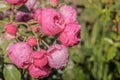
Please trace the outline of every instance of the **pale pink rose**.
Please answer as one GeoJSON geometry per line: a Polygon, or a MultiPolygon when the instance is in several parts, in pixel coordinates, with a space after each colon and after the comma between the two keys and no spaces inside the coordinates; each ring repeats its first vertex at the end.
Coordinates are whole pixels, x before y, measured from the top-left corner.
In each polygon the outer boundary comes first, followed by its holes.
{"type": "Polygon", "coordinates": [[[60,12],[63,16],[66,24],[70,23],[77,22],[77,14],[76,10],[72,7],[67,5],[65,5],[60,8],[60,12]]]}
{"type": "Polygon", "coordinates": [[[38,16],[38,22],[41,26],[42,31],[44,34],[52,36],[57,34],[61,32],[64,28],[65,27],[64,24],[64,20],[62,16],[57,10],[50,8],[46,8],[42,9],[41,15],[38,16]]]}
{"type": "Polygon", "coordinates": [[[66,46],[73,46],[79,43],[80,41],[80,34],[81,26],[79,24],[75,23],[70,23],[72,24],[67,24],[64,30],[60,35],[59,38],[62,44],[66,46]]]}
{"type": "Polygon", "coordinates": [[[9,4],[14,5],[21,6],[27,2],[27,0],[6,0],[9,4]]]}
{"type": "Polygon", "coordinates": [[[69,55],[67,49],[64,45],[63,45],[56,44],[52,46],[48,49],[47,53],[48,51],[48,57],[47,55],[48,58],[49,66],[52,68],[58,69],[63,68],[67,65],[69,57],[69,55]]]}
{"type": "Polygon", "coordinates": [[[30,11],[33,9],[36,3],[36,0],[28,0],[25,4],[30,11]]]}
{"type": "Polygon", "coordinates": [[[32,64],[33,64],[38,67],[45,67],[43,66],[47,65],[48,61],[46,54],[48,53],[44,50],[42,49],[39,51],[33,52],[31,55],[32,64]]]}
{"type": "MultiPolygon", "coordinates": [[[[34,11],[34,19],[37,20],[38,20],[39,17],[39,20],[42,20],[40,19],[41,17],[42,9],[40,8],[35,10],[34,11]]],[[[40,21],[40,22],[41,22],[42,21],[40,21]]]]}
{"type": "Polygon", "coordinates": [[[55,7],[58,6],[59,2],[59,0],[50,0],[51,5],[55,7]]]}
{"type": "Polygon", "coordinates": [[[42,68],[36,66],[32,64],[29,68],[30,69],[28,69],[30,74],[32,78],[43,78],[49,75],[50,73],[50,67],[47,65],[42,68]]]}
{"type": "Polygon", "coordinates": [[[37,45],[37,41],[34,37],[30,37],[27,42],[31,47],[32,45],[32,47],[37,45]]]}
{"type": "Polygon", "coordinates": [[[27,68],[30,64],[30,56],[33,50],[32,49],[26,42],[20,42],[16,43],[10,46],[8,50],[8,55],[10,59],[14,64],[20,68],[27,68]]]}
{"type": "Polygon", "coordinates": [[[17,29],[16,25],[12,24],[9,24],[5,25],[5,31],[9,34],[11,35],[15,35],[17,31],[17,29]]]}
{"type": "Polygon", "coordinates": [[[32,12],[28,13],[20,11],[19,10],[16,14],[15,20],[19,22],[26,22],[32,19],[33,19],[33,13],[32,12]]]}
{"type": "Polygon", "coordinates": [[[8,40],[12,40],[15,39],[15,35],[11,35],[7,33],[5,33],[4,36],[4,38],[8,40]]]}

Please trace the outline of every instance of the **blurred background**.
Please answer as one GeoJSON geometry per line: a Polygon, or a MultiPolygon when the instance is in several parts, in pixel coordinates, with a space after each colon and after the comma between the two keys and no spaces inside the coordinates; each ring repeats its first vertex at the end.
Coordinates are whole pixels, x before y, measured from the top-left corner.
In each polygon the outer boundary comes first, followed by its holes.
{"type": "Polygon", "coordinates": [[[63,3],[63,1],[68,4],[71,5],[77,10],[78,14],[78,20],[82,27],[81,32],[81,43],[75,47],[69,48],[70,58],[69,63],[65,69],[63,70],[53,71],[53,72],[49,78],[46,78],[49,80],[51,76],[52,79],[50,80],[120,80],[120,0],[61,0],[61,3],[63,3]]]}
{"type": "MultiPolygon", "coordinates": [[[[70,48],[69,49],[70,56],[68,66],[61,70],[52,70],[50,75],[42,80],[120,80],[120,0],[59,0],[61,5],[65,4],[65,3],[70,5],[74,7],[77,10],[78,14],[78,19],[79,23],[82,27],[81,32],[81,42],[80,44],[70,48]]],[[[4,80],[3,77],[4,75],[5,79],[6,80],[21,80],[14,77],[19,77],[20,73],[17,75],[18,72],[16,68],[14,66],[10,71],[11,66],[9,66],[3,69],[3,66],[0,65],[0,80],[4,80]],[[10,75],[15,75],[13,76],[8,76],[10,75]]],[[[27,72],[27,75],[23,74],[22,76],[27,76],[26,80],[39,80],[37,79],[31,79],[27,72]]],[[[1,60],[0,64],[2,64],[3,59],[1,57],[0,59],[1,60]]],[[[1,20],[2,18],[2,14],[0,18],[1,20]]],[[[0,27],[0,31],[2,28],[4,27],[0,27]]],[[[2,54],[1,50],[0,51],[2,54]]]]}

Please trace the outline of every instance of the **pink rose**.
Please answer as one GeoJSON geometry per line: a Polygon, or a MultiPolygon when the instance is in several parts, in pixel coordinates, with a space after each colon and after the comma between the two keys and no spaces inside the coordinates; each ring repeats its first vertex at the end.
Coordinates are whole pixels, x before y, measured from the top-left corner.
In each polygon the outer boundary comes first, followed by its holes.
{"type": "MultiPolygon", "coordinates": [[[[34,18],[35,20],[38,20],[38,18],[39,18],[39,20],[42,20],[40,19],[41,18],[42,9],[36,9],[36,10],[34,10],[34,18]],[[40,18],[39,18],[40,17],[40,18]]],[[[41,22],[41,21],[40,22],[41,22]]]]}
{"type": "Polygon", "coordinates": [[[51,5],[55,7],[58,6],[59,2],[59,0],[50,0],[51,5]]]}
{"type": "Polygon", "coordinates": [[[31,65],[29,68],[29,72],[32,78],[43,78],[49,75],[50,73],[50,67],[48,66],[47,65],[41,68],[34,65],[31,65]]]}
{"type": "Polygon", "coordinates": [[[31,47],[32,45],[32,47],[37,45],[37,41],[34,37],[30,37],[27,42],[31,47]]]}
{"type": "Polygon", "coordinates": [[[5,26],[5,30],[8,34],[12,35],[15,35],[17,31],[17,27],[13,24],[8,24],[5,26]]]}
{"type": "Polygon", "coordinates": [[[76,10],[72,7],[67,5],[65,5],[60,8],[60,12],[63,16],[66,24],[76,22],[77,20],[77,14],[76,10]]]}
{"type": "Polygon", "coordinates": [[[5,33],[4,36],[4,38],[8,40],[12,40],[15,39],[15,35],[11,35],[7,33],[5,33]]]}
{"type": "Polygon", "coordinates": [[[32,19],[33,19],[33,13],[29,13],[18,11],[16,14],[16,21],[21,22],[26,22],[32,19]]]}
{"type": "Polygon", "coordinates": [[[30,11],[34,8],[36,1],[37,0],[28,0],[25,4],[30,11]]]}
{"type": "Polygon", "coordinates": [[[48,59],[48,60],[50,67],[57,69],[58,69],[62,68],[66,66],[68,62],[69,56],[67,49],[64,45],[62,45],[56,44],[52,46],[48,49],[47,53],[48,51],[48,57],[47,55],[48,59]]]}
{"type": "Polygon", "coordinates": [[[59,38],[63,45],[68,46],[72,46],[78,44],[80,41],[80,34],[81,26],[79,24],[75,23],[70,23],[72,24],[67,24],[64,30],[60,35],[59,38]]]}
{"type": "Polygon", "coordinates": [[[33,64],[38,67],[45,67],[43,66],[47,65],[48,61],[46,54],[48,53],[44,50],[42,49],[39,51],[33,52],[31,55],[32,64],[33,64]]]}
{"type": "Polygon", "coordinates": [[[57,10],[50,8],[46,8],[42,9],[41,15],[40,13],[38,17],[38,22],[41,26],[42,31],[44,34],[52,36],[57,34],[61,32],[64,28],[64,20],[61,15],[57,10]]]}
{"type": "Polygon", "coordinates": [[[23,42],[18,42],[18,43],[11,45],[8,50],[8,55],[10,59],[14,64],[20,68],[27,68],[30,64],[30,56],[33,50],[32,49],[27,43],[23,42]]]}
{"type": "Polygon", "coordinates": [[[27,0],[6,0],[9,4],[14,5],[21,6],[27,2],[27,0]]]}

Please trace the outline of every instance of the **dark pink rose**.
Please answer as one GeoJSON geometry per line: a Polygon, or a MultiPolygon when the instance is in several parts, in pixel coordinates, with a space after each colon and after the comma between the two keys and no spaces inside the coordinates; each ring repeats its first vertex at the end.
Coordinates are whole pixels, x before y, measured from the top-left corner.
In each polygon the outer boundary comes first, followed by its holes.
{"type": "Polygon", "coordinates": [[[31,65],[28,70],[29,70],[29,72],[32,78],[43,78],[49,75],[50,73],[50,67],[48,66],[47,65],[41,68],[34,65],[31,65]]]}
{"type": "Polygon", "coordinates": [[[77,22],[77,14],[76,10],[72,7],[67,5],[65,5],[60,8],[60,12],[63,16],[66,24],[70,23],[77,22]]]}
{"type": "Polygon", "coordinates": [[[8,50],[8,55],[10,59],[14,64],[20,68],[27,68],[30,64],[30,56],[33,50],[32,49],[27,43],[23,42],[18,42],[18,43],[11,45],[8,50]]]}
{"type": "Polygon", "coordinates": [[[30,37],[27,42],[31,47],[32,45],[32,47],[37,45],[37,41],[34,37],[30,37]]]}
{"type": "Polygon", "coordinates": [[[29,13],[18,11],[16,14],[16,21],[21,22],[26,22],[32,19],[33,19],[33,13],[29,13]]]}
{"type": "Polygon", "coordinates": [[[16,25],[12,24],[9,24],[5,25],[5,31],[9,34],[11,35],[15,35],[17,31],[17,29],[16,25]]]}
{"type": "Polygon", "coordinates": [[[79,24],[75,23],[70,23],[72,24],[67,24],[63,32],[62,31],[59,37],[60,40],[63,45],[68,46],[73,46],[79,43],[80,41],[80,34],[81,26],[79,24]]]}
{"type": "Polygon", "coordinates": [[[45,67],[43,66],[47,65],[48,61],[46,54],[48,53],[44,50],[42,49],[39,51],[33,52],[31,55],[32,64],[33,64],[38,67],[45,67]]]}
{"type": "Polygon", "coordinates": [[[48,59],[49,65],[51,68],[59,69],[62,68],[66,66],[68,62],[69,56],[67,49],[64,45],[63,45],[56,44],[52,46],[48,49],[47,53],[48,51],[48,57],[47,55],[48,59]]]}
{"type": "Polygon", "coordinates": [[[27,0],[6,0],[9,4],[14,5],[21,6],[27,2],[27,0]]]}
{"type": "Polygon", "coordinates": [[[62,16],[57,10],[50,8],[46,8],[42,9],[41,14],[39,14],[38,19],[37,17],[38,22],[41,26],[42,31],[44,34],[52,36],[57,34],[61,32],[64,28],[65,27],[64,24],[64,20],[62,16]]]}

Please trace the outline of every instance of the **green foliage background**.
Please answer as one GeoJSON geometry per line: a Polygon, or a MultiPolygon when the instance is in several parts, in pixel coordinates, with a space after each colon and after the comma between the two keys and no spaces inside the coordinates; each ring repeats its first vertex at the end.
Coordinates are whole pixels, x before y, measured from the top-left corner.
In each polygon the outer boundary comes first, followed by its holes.
{"type": "MultiPolygon", "coordinates": [[[[72,5],[77,8],[78,14],[78,18],[79,22],[82,26],[81,33],[81,43],[78,45],[69,49],[70,55],[70,60],[68,65],[63,72],[63,80],[120,80],[120,0],[75,0],[73,1],[69,0],[72,5]]],[[[65,1],[68,2],[68,0],[65,1]]]]}
{"type": "MultiPolygon", "coordinates": [[[[45,80],[120,80],[120,0],[64,0],[64,2],[71,5],[76,8],[76,9],[78,12],[78,20],[82,27],[81,32],[81,43],[78,45],[74,47],[69,48],[70,58],[69,62],[66,68],[62,70],[52,70],[52,71],[51,75],[46,78],[42,79],[45,80]]],[[[7,40],[4,44],[0,45],[0,54],[1,55],[0,60],[0,80],[21,80],[22,77],[22,80],[38,80],[36,79],[32,79],[28,74],[28,72],[27,72],[23,74],[23,71],[19,69],[18,70],[15,66],[5,63],[8,65],[4,65],[3,62],[4,61],[8,62],[9,61],[8,58],[3,58],[2,55],[7,53],[4,50],[6,47],[8,41],[7,40]],[[3,50],[1,47],[5,47],[3,50]]],[[[0,22],[0,30],[1,30],[4,24],[4,22],[0,22]]],[[[63,0],[61,0],[61,3],[63,3],[63,0]]],[[[1,38],[0,39],[3,39],[1,35],[0,34],[1,38]]]]}

